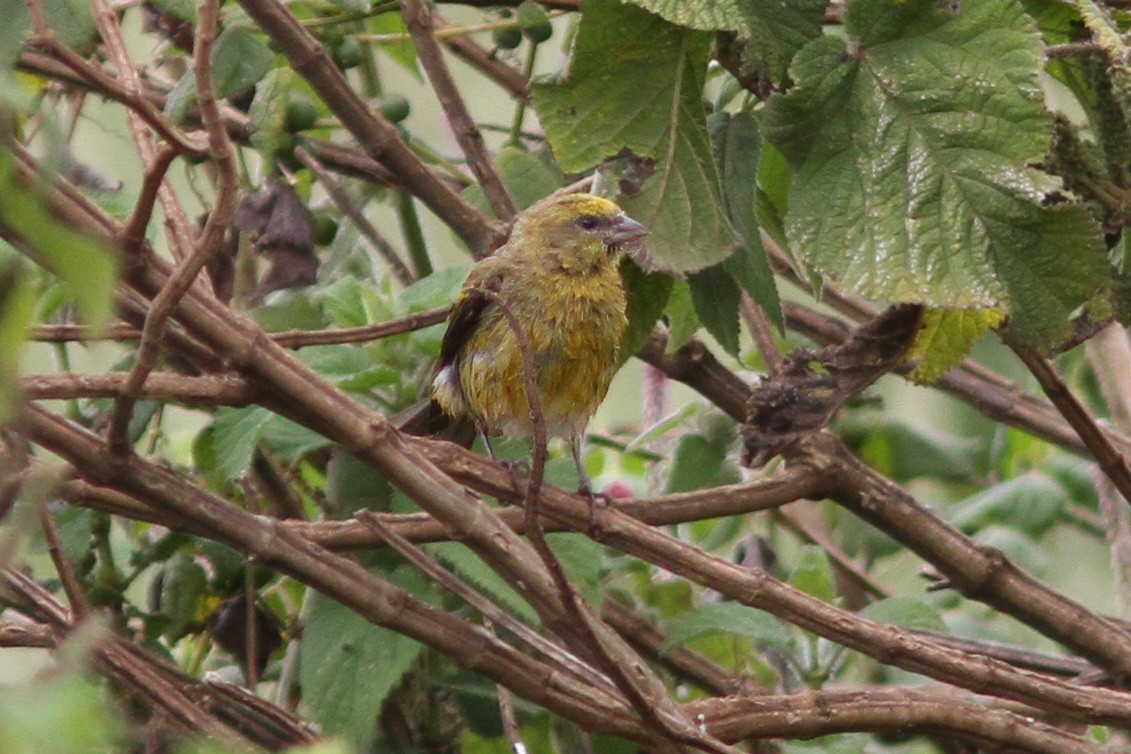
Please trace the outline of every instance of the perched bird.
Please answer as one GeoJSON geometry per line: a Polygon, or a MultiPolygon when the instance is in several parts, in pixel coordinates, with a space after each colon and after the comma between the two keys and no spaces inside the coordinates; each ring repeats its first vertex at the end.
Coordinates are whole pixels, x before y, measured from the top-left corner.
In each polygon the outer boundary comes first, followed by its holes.
{"type": "Polygon", "coordinates": [[[580,440],[587,423],[606,394],[615,371],[626,326],[626,297],[617,264],[622,248],[641,240],[649,231],[609,200],[588,194],[567,194],[548,197],[528,208],[516,220],[506,245],[473,267],[454,306],[429,389],[433,403],[453,420],[470,419],[484,439],[494,435],[528,436],[533,434],[532,416],[524,381],[523,362],[518,340],[504,310],[511,312],[531,353],[547,437],[568,437],[584,491],[591,492],[580,461],[580,440]]]}

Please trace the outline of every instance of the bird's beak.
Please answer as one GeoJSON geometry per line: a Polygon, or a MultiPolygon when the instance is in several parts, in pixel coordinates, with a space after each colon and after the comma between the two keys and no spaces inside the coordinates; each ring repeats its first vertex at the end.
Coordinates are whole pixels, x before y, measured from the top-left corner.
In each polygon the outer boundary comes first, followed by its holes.
{"type": "Polygon", "coordinates": [[[639,222],[624,214],[620,214],[606,230],[605,237],[608,243],[612,245],[619,245],[639,240],[646,236],[649,232],[648,228],[639,222]]]}

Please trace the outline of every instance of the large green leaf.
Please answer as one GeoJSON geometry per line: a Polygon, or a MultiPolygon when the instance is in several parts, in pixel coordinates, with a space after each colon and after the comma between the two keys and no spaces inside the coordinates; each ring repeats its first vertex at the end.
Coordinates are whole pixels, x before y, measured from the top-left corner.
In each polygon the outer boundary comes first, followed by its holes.
{"type": "Polygon", "coordinates": [[[668,633],[661,651],[667,653],[696,638],[714,634],[732,634],[744,637],[758,644],[783,649],[789,647],[789,638],[778,619],[768,613],[733,602],[721,602],[698,606],[668,627],[668,633]]]}
{"type": "Polygon", "coordinates": [[[748,112],[737,113],[717,112],[708,117],[708,122],[715,161],[721,174],[723,192],[728,216],[737,231],[742,243],[735,253],[724,262],[724,267],[738,283],[764,311],[780,331],[784,331],[784,317],[772,270],[763,247],[756,212],[759,167],[762,143],[754,117],[748,112]]]}
{"type": "Polygon", "coordinates": [[[272,414],[266,409],[256,406],[239,408],[223,407],[217,409],[212,426],[214,437],[214,449],[218,459],[219,467],[229,480],[234,479],[247,471],[250,465],[264,426],[272,418],[272,414]]]}
{"type": "Polygon", "coordinates": [[[74,300],[80,319],[97,329],[108,321],[112,310],[112,292],[118,276],[118,265],[114,251],[99,240],[71,229],[54,217],[43,203],[40,190],[47,186],[30,186],[17,177],[10,155],[0,152],[0,225],[22,241],[22,247],[29,252],[33,259],[59,278],[68,297],[74,300]]]}
{"type": "MultiPolygon", "coordinates": [[[[266,76],[270,70],[274,54],[266,44],[247,30],[235,26],[227,28],[216,39],[212,57],[212,70],[214,94],[217,98],[223,99],[248,89],[266,76]]],[[[165,112],[172,119],[179,122],[184,119],[197,98],[197,92],[194,72],[190,70],[180,80],[166,100],[165,112]]],[[[276,105],[285,110],[285,98],[276,105]]]]}
{"type": "Polygon", "coordinates": [[[804,44],[820,35],[825,4],[825,0],[793,0],[787,3],[776,0],[629,0],[634,4],[659,15],[676,24],[700,30],[738,32],[750,40],[755,49],[766,55],[786,57],[801,48],[804,44]]]}
{"type": "Polygon", "coordinates": [[[1050,142],[1051,121],[1044,108],[1037,76],[1042,64],[1041,46],[1027,17],[1012,0],[983,0],[963,4],[958,14],[931,0],[913,0],[895,5],[884,0],[861,0],[848,6],[845,38],[826,38],[809,44],[793,61],[794,90],[769,101],[762,133],[782,151],[793,169],[786,233],[800,255],[817,269],[865,295],[955,309],[998,307],[1011,314],[1010,336],[1017,342],[1037,346],[1053,344],[1068,332],[1067,315],[1109,282],[1100,235],[1080,205],[1046,203],[1060,187],[1055,179],[1029,166],[1043,156],[1050,142]]]}
{"type": "Polygon", "coordinates": [[[566,79],[534,86],[535,106],[561,168],[568,172],[583,171],[626,150],[645,162],[644,172],[652,171],[637,193],[623,198],[624,207],[652,230],[647,245],[655,263],[664,269],[692,271],[717,263],[730,254],[736,243],[723,209],[718,175],[711,154],[702,99],[709,42],[708,34],[678,27],[642,10],[608,0],[587,1],[566,79]]]}
{"type": "Polygon", "coordinates": [[[417,660],[424,647],[410,638],[370,623],[348,608],[320,594],[314,594],[303,635],[300,676],[306,702],[314,719],[328,732],[345,735],[361,750],[366,750],[375,728],[377,715],[388,694],[417,660]]]}

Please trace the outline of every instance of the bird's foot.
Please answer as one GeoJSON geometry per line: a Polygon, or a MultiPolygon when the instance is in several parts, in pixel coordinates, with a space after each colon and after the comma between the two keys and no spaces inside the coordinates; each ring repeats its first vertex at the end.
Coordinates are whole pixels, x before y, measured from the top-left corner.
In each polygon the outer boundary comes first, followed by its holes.
{"type": "Polygon", "coordinates": [[[601,539],[600,532],[600,524],[598,518],[598,513],[599,507],[607,506],[611,502],[611,498],[607,495],[599,492],[594,492],[588,480],[584,480],[579,484],[578,493],[587,497],[589,505],[589,516],[587,532],[590,538],[598,541],[601,539]]]}
{"type": "Polygon", "coordinates": [[[503,459],[498,462],[507,470],[510,476],[512,486],[519,494],[525,494],[526,489],[529,479],[530,469],[530,465],[528,461],[521,459],[503,459]]]}

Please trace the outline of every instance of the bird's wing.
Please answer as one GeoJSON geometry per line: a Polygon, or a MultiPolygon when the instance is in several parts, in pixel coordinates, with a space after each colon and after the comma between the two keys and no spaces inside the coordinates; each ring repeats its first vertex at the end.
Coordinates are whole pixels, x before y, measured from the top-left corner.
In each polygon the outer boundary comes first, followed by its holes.
{"type": "Polygon", "coordinates": [[[472,271],[453,307],[449,320],[448,327],[441,344],[440,352],[435,368],[435,373],[455,363],[464,347],[478,326],[485,311],[495,305],[493,297],[484,291],[499,292],[506,274],[503,264],[492,264],[496,258],[490,258],[479,263],[472,271]]]}

